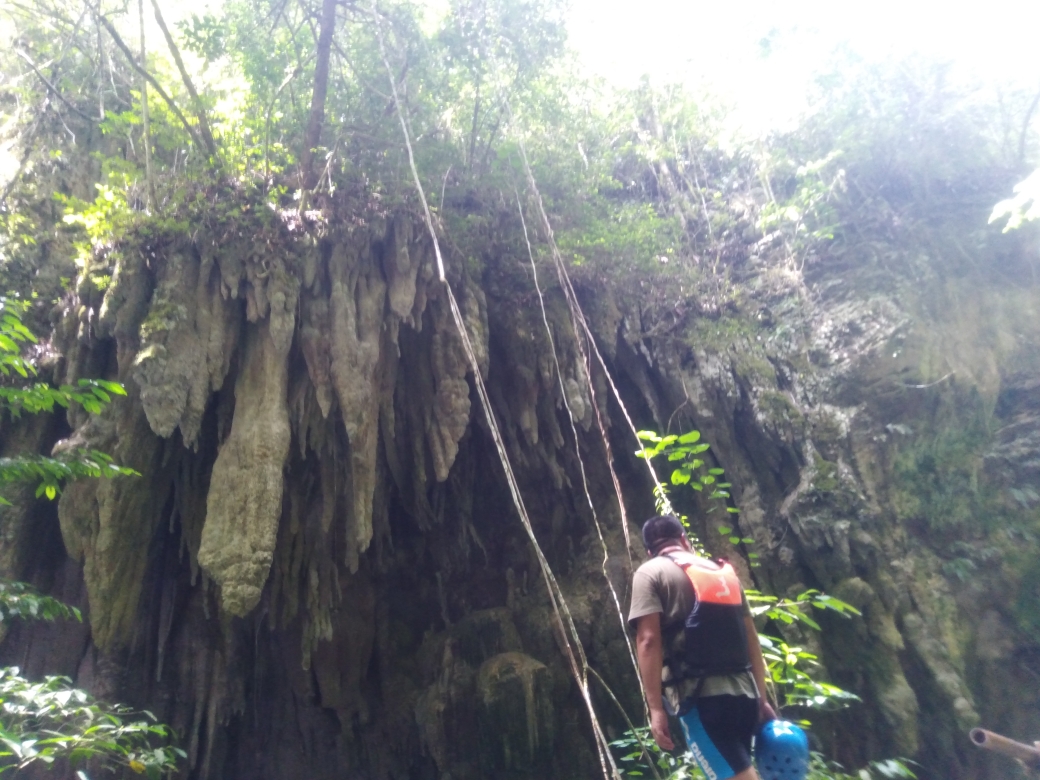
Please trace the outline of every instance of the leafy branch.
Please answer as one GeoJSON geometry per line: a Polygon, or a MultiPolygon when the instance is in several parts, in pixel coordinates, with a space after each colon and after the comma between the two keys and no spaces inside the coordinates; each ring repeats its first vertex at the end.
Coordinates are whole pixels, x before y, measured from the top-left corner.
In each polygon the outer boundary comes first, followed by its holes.
{"type": "MultiPolygon", "coordinates": [[[[664,456],[669,463],[676,464],[667,481],[673,486],[687,485],[698,493],[708,489],[707,497],[724,505],[727,512],[734,514],[740,512],[738,508],[727,505],[730,494],[731,483],[720,481],[724,474],[724,469],[708,466],[700,456],[710,449],[710,444],[702,441],[700,432],[695,430],[679,435],[673,434],[662,436],[651,430],[637,431],[638,439],[647,442],[647,446],[635,452],[636,456],[648,460],[664,456]]],[[[667,494],[667,489],[662,485],[654,488],[656,504],[660,512],[673,512],[667,494]]],[[[732,527],[719,526],[720,533],[728,536],[732,544],[751,543],[754,539],[732,536],[732,527]]],[[[680,514],[680,519],[690,531],[688,519],[680,514]]],[[[757,554],[751,553],[750,558],[757,558],[757,554]]]]}
{"type": "Polygon", "coordinates": [[[770,681],[779,689],[784,691],[785,703],[789,705],[820,709],[838,709],[860,701],[860,697],[837,686],[815,679],[804,667],[819,668],[818,657],[800,647],[789,645],[780,638],[759,634],[760,642],[770,681]]]}
{"type": "Polygon", "coordinates": [[[1003,229],[1005,233],[1018,228],[1025,222],[1040,219],[1040,168],[1014,187],[1014,196],[996,204],[989,219],[990,224],[1004,218],[1008,219],[1003,229]]]}
{"type": "MultiPolygon", "coordinates": [[[[76,450],[57,457],[33,456],[0,457],[0,484],[38,480],[36,497],[45,496],[51,500],[59,494],[63,480],[86,477],[97,478],[138,475],[133,469],[115,464],[109,455],[95,450],[76,450]]],[[[27,386],[0,386],[0,409],[5,409],[16,418],[24,411],[33,414],[54,412],[55,406],[66,408],[75,403],[91,414],[98,414],[114,395],[126,396],[125,390],[119,383],[96,379],[80,379],[75,386],[65,385],[55,388],[43,383],[37,383],[27,386]]],[[[28,307],[28,303],[15,298],[0,297],[0,375],[10,379],[13,373],[24,379],[37,375],[35,365],[21,354],[21,346],[38,341],[21,319],[28,307]]],[[[8,504],[6,500],[0,497],[0,504],[8,504]]]]}
{"type": "Polygon", "coordinates": [[[0,623],[8,622],[14,618],[52,620],[61,619],[74,619],[81,622],[82,616],[78,609],[41,593],[29,583],[0,580],[0,623]]]}
{"type": "Polygon", "coordinates": [[[49,499],[54,499],[61,491],[60,483],[65,480],[79,478],[109,478],[119,476],[141,476],[134,469],[115,464],[110,456],[95,450],[77,450],[62,458],[53,458],[40,456],[0,458],[0,484],[18,482],[40,480],[35,494],[36,498],[44,495],[49,499]]]}
{"type": "Polygon", "coordinates": [[[821,630],[820,626],[806,613],[805,608],[809,606],[823,610],[831,610],[839,614],[861,616],[860,612],[852,605],[814,589],[810,589],[800,594],[794,599],[782,599],[753,590],[745,590],[753,616],[780,622],[788,625],[800,622],[815,630],[821,630]]]}
{"type": "Polygon", "coordinates": [[[52,765],[57,759],[66,759],[75,764],[91,758],[98,759],[108,768],[128,767],[136,773],[158,778],[175,770],[177,761],[187,755],[181,749],[170,746],[152,747],[155,740],[167,741],[171,736],[170,728],[156,722],[155,716],[148,712],[137,712],[128,707],[98,702],[85,692],[71,687],[71,681],[66,677],[48,676],[41,682],[32,682],[21,676],[18,668],[0,668],[0,764],[0,774],[10,770],[20,770],[34,764],[52,765]]]}
{"type": "MultiPolygon", "coordinates": [[[[87,412],[93,414],[99,413],[105,404],[110,403],[112,395],[126,396],[125,390],[119,383],[93,379],[80,379],[75,387],[68,385],[63,385],[57,388],[41,383],[25,387],[0,387],[0,397],[3,406],[17,418],[22,410],[34,414],[44,412],[53,412],[55,405],[68,409],[72,403],[79,404],[87,412]]],[[[0,355],[0,371],[7,374],[8,362],[9,355],[0,355]]],[[[25,364],[22,358],[17,357],[16,361],[21,363],[24,369],[25,364]]]]}
{"type": "Polygon", "coordinates": [[[132,52],[109,20],[100,11],[98,7],[93,10],[97,18],[108,32],[117,46],[123,52],[132,68],[138,72],[156,91],[163,99],[185,128],[194,142],[201,148],[205,148],[215,157],[215,147],[211,150],[200,137],[194,126],[192,126],[176,104],[155,78],[148,72],[143,63],[138,63],[132,52]]]}

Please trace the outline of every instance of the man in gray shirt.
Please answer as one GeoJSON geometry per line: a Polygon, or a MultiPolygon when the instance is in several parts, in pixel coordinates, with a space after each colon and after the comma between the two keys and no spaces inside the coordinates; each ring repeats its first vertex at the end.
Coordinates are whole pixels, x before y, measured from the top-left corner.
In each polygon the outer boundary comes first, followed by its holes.
{"type": "Polygon", "coordinates": [[[729,564],[719,564],[693,553],[681,522],[673,515],[651,517],[643,526],[643,539],[650,558],[634,574],[629,622],[636,625],[637,660],[650,711],[652,736],[662,749],[673,749],[665,709],[680,718],[690,751],[709,780],[758,780],[751,763],[751,739],[758,724],[776,717],[766,698],[765,665],[752,617],[738,579],[729,564]]]}

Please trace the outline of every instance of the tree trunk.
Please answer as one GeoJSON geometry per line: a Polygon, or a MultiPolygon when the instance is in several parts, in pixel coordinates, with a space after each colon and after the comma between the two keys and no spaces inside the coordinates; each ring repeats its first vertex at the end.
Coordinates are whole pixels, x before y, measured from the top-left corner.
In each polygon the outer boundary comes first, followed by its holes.
{"type": "Polygon", "coordinates": [[[319,145],[324,118],[324,109],[327,92],[330,54],[332,41],[335,28],[336,0],[323,0],[321,21],[320,26],[311,106],[301,159],[301,174],[303,186],[310,190],[316,185],[317,179],[314,170],[314,149],[319,145]]]}

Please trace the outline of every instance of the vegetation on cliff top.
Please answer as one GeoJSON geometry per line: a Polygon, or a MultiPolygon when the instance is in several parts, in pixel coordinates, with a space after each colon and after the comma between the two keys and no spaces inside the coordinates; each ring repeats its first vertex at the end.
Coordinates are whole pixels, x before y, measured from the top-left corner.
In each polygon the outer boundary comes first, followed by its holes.
{"type": "MultiPolygon", "coordinates": [[[[752,141],[727,140],[721,131],[722,110],[675,87],[615,92],[580,79],[566,54],[559,4],[549,0],[455,2],[436,28],[410,3],[352,4],[231,0],[187,21],[141,50],[134,14],[118,7],[33,3],[6,8],[8,42],[4,66],[5,135],[20,164],[3,188],[3,268],[9,284],[45,286],[49,301],[62,277],[105,286],[119,236],[196,235],[200,225],[269,221],[302,208],[298,227],[316,232],[339,203],[358,218],[415,202],[386,72],[390,68],[409,124],[419,169],[454,263],[482,264],[506,252],[522,256],[514,190],[524,190],[519,147],[524,144],[565,258],[593,279],[638,278],[644,294],[656,290],[659,299],[719,312],[741,297],[735,285],[757,263],[792,272],[841,255],[845,239],[867,221],[894,220],[893,227],[974,198],[996,202],[1024,175],[1034,150],[1031,95],[1002,93],[999,106],[947,79],[944,65],[917,60],[878,66],[847,59],[822,72],[812,112],[796,132],[752,141]],[[41,256],[64,258],[75,243],[78,268],[38,275],[41,256]],[[148,124],[142,122],[141,94],[148,94],[148,124]]],[[[155,2],[148,16],[163,20],[155,2]]]]}

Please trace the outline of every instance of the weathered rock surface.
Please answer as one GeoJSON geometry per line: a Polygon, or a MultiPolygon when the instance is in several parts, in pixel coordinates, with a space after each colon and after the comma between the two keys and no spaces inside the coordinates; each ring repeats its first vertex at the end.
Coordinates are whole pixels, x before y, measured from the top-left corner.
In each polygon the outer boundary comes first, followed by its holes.
{"type": "Polygon", "coordinates": [[[257,605],[273,559],[283,496],[283,473],[291,438],[286,395],[288,380],[287,356],[293,333],[294,312],[297,295],[289,284],[270,293],[270,317],[261,324],[248,326],[235,391],[235,412],[229,436],[220,447],[212,472],[198,561],[220,586],[223,608],[232,615],[243,616],[257,605]]]}
{"type": "MultiPolygon", "coordinates": [[[[403,215],[319,237],[287,227],[274,246],[247,238],[178,240],[148,260],[124,250],[91,335],[71,314],[57,328],[66,378],[104,374],[121,379],[131,392],[94,421],[72,414],[71,428],[5,431],[4,448],[94,445],[141,472],[140,479],[76,483],[64,491],[56,519],[23,495],[0,539],[3,573],[28,577],[86,600],[92,634],[49,669],[155,712],[183,734],[192,778],[539,778],[592,777],[599,771],[580,697],[560,651],[538,565],[517,519],[472,384],[473,377],[421,228],[403,215]],[[34,557],[26,544],[32,522],[49,528],[59,552],[34,557]]],[[[818,720],[819,737],[847,765],[896,754],[918,758],[922,777],[969,779],[990,766],[967,742],[964,730],[980,722],[1019,738],[1031,738],[1040,670],[1040,495],[1040,297],[1023,272],[1036,245],[986,231],[981,210],[970,247],[979,267],[957,267],[943,236],[969,228],[951,223],[917,244],[902,235],[859,257],[848,246],[794,276],[748,261],[741,304],[706,317],[692,301],[659,317],[627,291],[578,283],[585,312],[629,413],[640,428],[701,431],[732,486],[737,536],[755,544],[733,546],[693,496],[676,496],[710,550],[736,560],[748,581],[786,595],[821,588],[858,607],[862,618],[820,615],[826,631],[789,636],[819,653],[830,678],[865,699],[855,709],[818,720]],[[752,548],[763,565],[746,565],[752,548]]],[[[628,577],[642,550],[628,551],[596,416],[607,429],[631,527],[654,510],[649,482],[602,369],[583,365],[563,297],[551,287],[544,298],[558,369],[525,261],[494,256],[478,271],[455,268],[450,279],[538,538],[563,590],[589,659],[634,719],[641,710],[630,657],[607,578],[625,602],[628,577]],[[610,555],[605,565],[590,501],[610,555]]],[[[2,658],[44,658],[42,628],[16,627],[0,648],[2,658]]],[[[625,724],[594,685],[594,697],[609,735],[619,736],[625,724]]]]}

